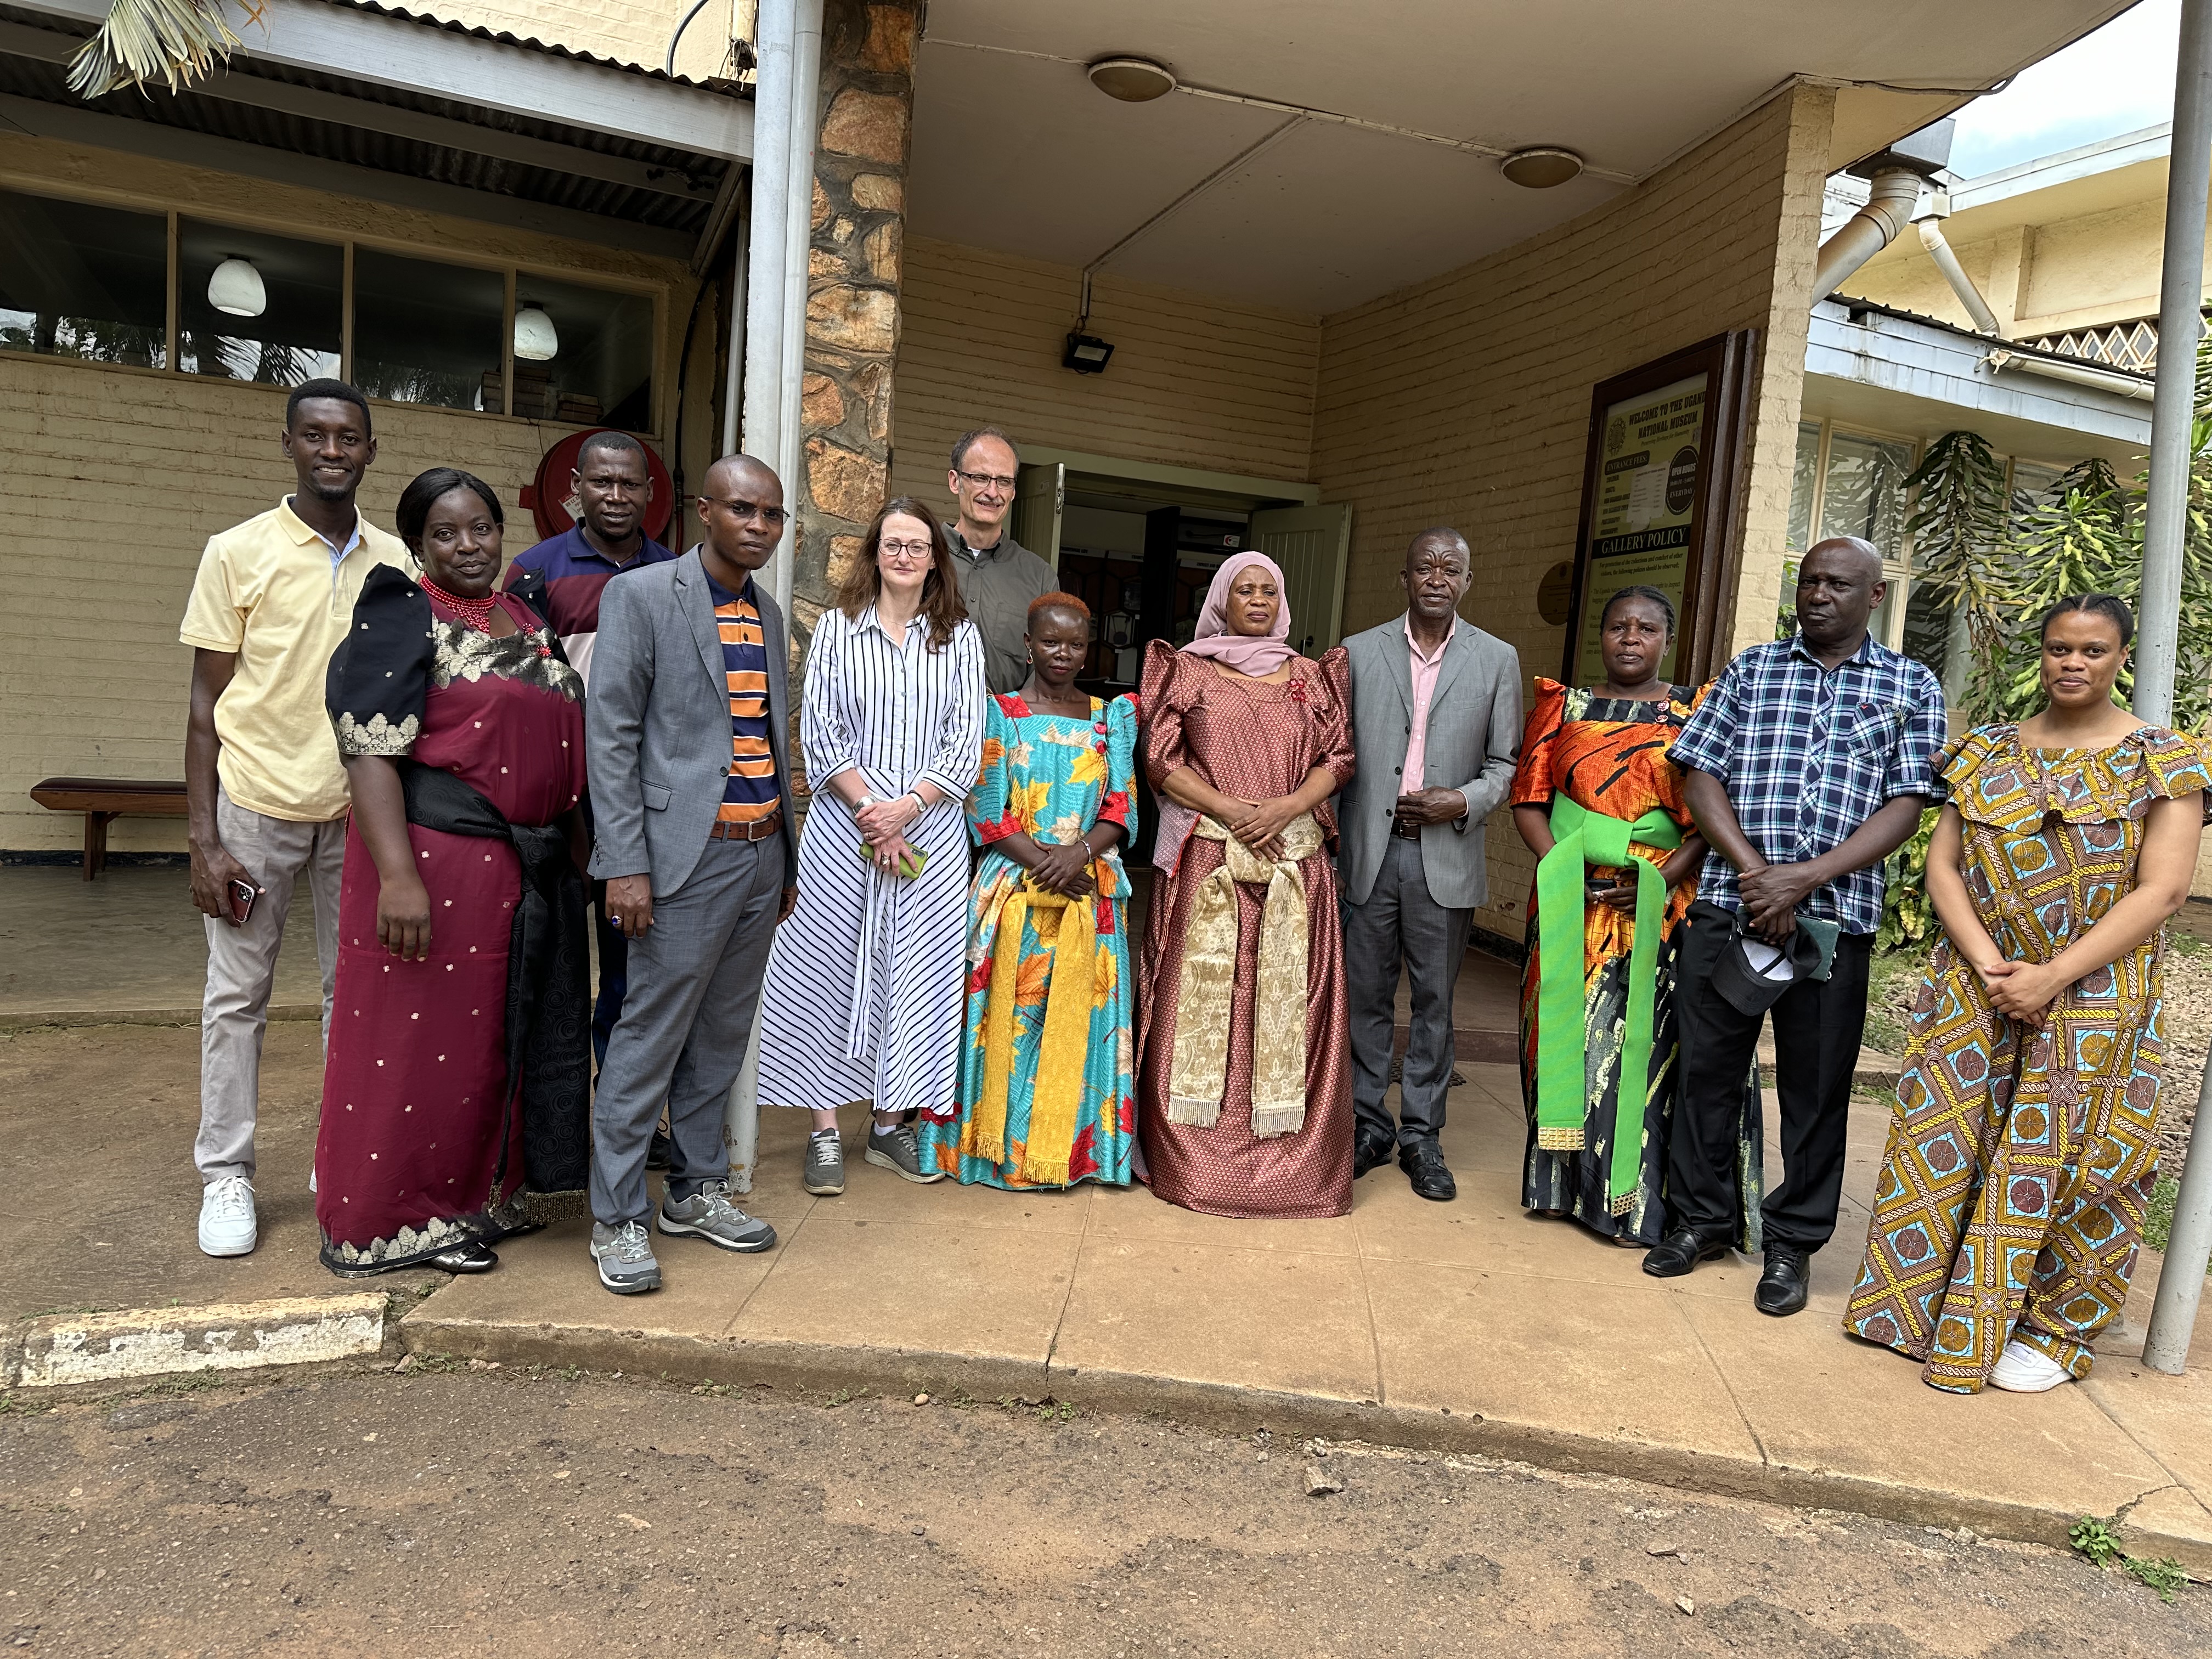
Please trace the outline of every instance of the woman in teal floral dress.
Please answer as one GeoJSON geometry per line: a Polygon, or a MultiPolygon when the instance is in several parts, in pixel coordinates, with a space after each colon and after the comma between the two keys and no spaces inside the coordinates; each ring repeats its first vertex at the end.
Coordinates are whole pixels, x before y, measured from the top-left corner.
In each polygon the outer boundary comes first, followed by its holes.
{"type": "Polygon", "coordinates": [[[1079,599],[1054,592],[1031,605],[1027,637],[1033,672],[1018,693],[990,699],[980,778],[967,803],[972,832],[984,848],[971,890],[967,1004],[956,1116],[922,1124],[923,1168],[1008,1189],[1067,1187],[1085,1180],[1126,1185],[1136,1134],[1126,907],[1129,886],[1118,849],[1135,828],[1134,771],[1138,721],[1134,698],[1104,702],[1074,690],[1073,678],[1089,653],[1090,613],[1079,599]]]}

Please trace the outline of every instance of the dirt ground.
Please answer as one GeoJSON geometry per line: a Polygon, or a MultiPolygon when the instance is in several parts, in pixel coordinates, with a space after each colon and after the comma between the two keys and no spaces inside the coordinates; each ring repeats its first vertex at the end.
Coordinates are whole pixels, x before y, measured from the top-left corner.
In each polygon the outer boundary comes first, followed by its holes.
{"type": "Polygon", "coordinates": [[[2132,1581],[2049,1549],[1462,1459],[1219,1436],[1148,1419],[1071,1414],[1052,1406],[717,1394],[644,1379],[458,1370],[438,1361],[405,1374],[364,1368],[238,1386],[166,1387],[34,1409],[0,1403],[0,1649],[56,1655],[1224,1655],[1227,1656],[1759,1654],[1774,1659],[1914,1659],[1914,1656],[2163,1656],[2212,1650],[2212,1592],[2185,1589],[2172,1606],[2132,1581]],[[1342,1490],[1309,1496],[1309,1469],[1323,1470],[1342,1490]]]}

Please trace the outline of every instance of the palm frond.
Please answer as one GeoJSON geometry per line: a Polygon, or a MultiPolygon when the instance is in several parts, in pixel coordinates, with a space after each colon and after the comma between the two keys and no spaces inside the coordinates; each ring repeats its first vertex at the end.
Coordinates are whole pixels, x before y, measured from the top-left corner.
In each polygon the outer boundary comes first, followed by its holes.
{"type": "MultiPolygon", "coordinates": [[[[223,16],[223,0],[111,0],[108,15],[99,31],[70,58],[67,81],[71,90],[88,100],[126,86],[143,87],[159,78],[174,92],[191,81],[204,77],[241,43],[223,16]]],[[[248,0],[244,8],[250,20],[259,22],[263,10],[258,0],[248,0]]]]}

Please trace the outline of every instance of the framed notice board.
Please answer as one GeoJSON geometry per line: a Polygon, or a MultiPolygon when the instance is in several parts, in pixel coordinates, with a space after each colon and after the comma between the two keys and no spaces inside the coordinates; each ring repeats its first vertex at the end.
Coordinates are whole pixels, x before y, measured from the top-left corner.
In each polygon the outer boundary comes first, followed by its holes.
{"type": "Polygon", "coordinates": [[[1674,649],[1660,667],[1662,677],[1694,685],[1714,672],[1723,619],[1721,600],[1730,566],[1738,465],[1741,454],[1755,331],[1720,335],[1598,384],[1593,391],[1562,675],[1569,684],[1589,684],[1605,677],[1598,653],[1600,617],[1606,599],[1626,586],[1650,586],[1668,593],[1676,605],[1678,628],[1674,649]]]}

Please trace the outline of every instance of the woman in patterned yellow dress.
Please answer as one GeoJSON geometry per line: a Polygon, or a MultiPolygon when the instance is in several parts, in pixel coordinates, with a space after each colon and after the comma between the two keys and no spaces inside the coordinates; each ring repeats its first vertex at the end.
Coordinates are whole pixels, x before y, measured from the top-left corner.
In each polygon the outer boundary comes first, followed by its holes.
{"type": "Polygon", "coordinates": [[[2138,721],[2112,700],[2133,629],[2127,606],[2111,595],[2063,599],[2043,619],[2040,676],[2049,705],[2027,722],[1978,726],[1947,750],[1942,771],[1949,793],[1929,856],[1928,890],[1943,928],[1917,999],[1864,1259],[1844,1323],[1850,1334],[1923,1361],[1923,1381],[1942,1390],[2040,1392],[2088,1373],[2095,1338],[2123,1308],[2156,1165],[2155,1122],[2163,1075],[2160,988],[2164,923],[2187,899],[2201,829],[2208,769],[2195,741],[2138,721]]]}

